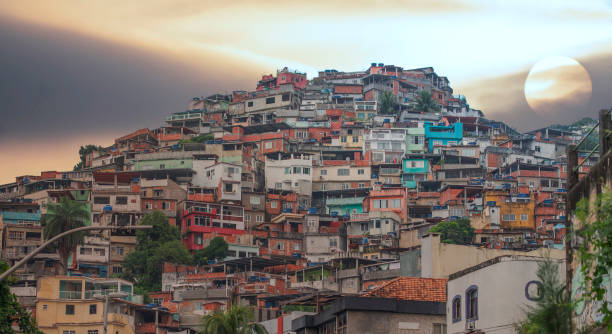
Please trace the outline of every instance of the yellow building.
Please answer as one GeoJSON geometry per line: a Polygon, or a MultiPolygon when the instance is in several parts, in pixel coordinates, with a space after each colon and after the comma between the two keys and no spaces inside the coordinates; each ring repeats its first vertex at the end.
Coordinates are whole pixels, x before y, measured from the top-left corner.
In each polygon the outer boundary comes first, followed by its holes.
{"type": "Polygon", "coordinates": [[[68,276],[41,277],[37,289],[36,312],[36,320],[40,330],[47,334],[104,334],[103,326],[104,320],[104,296],[119,292],[125,293],[123,299],[117,298],[109,298],[107,324],[107,333],[118,334],[134,334],[135,304],[127,302],[135,297],[132,294],[133,288],[132,283],[119,279],[103,279],[68,276]]]}
{"type": "Polygon", "coordinates": [[[512,194],[506,190],[487,190],[484,195],[483,202],[484,209],[483,210],[482,221],[485,228],[518,229],[529,230],[535,230],[535,201],[534,194],[512,194]]]}

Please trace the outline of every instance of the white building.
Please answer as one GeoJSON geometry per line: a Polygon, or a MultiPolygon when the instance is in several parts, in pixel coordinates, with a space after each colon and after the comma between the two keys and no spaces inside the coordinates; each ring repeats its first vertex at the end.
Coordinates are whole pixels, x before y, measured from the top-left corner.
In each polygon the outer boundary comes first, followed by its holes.
{"type": "Polygon", "coordinates": [[[197,159],[194,163],[194,169],[196,172],[192,180],[192,186],[196,187],[217,189],[218,200],[241,201],[241,166],[236,164],[221,162],[210,164],[209,160],[204,160],[201,162],[202,166],[195,166],[196,162],[200,163],[197,159]]]}
{"type": "Polygon", "coordinates": [[[266,189],[270,189],[295,192],[299,195],[307,196],[311,196],[312,190],[312,161],[310,155],[299,154],[294,154],[280,155],[270,155],[266,157],[265,166],[266,189]]]}
{"type": "Polygon", "coordinates": [[[397,128],[375,128],[365,134],[364,141],[363,153],[370,151],[372,152],[372,161],[374,164],[379,163],[400,163],[406,151],[406,130],[397,128]]]}
{"type": "MultiPolygon", "coordinates": [[[[489,332],[495,329],[495,333],[515,333],[514,324],[524,319],[526,306],[534,306],[539,297],[541,284],[536,275],[538,264],[542,262],[545,258],[539,257],[511,255],[497,257],[485,262],[450,275],[447,287],[447,333],[489,332]]],[[[565,269],[565,262],[561,260],[554,260],[559,265],[559,279],[563,280],[565,269]]]]}

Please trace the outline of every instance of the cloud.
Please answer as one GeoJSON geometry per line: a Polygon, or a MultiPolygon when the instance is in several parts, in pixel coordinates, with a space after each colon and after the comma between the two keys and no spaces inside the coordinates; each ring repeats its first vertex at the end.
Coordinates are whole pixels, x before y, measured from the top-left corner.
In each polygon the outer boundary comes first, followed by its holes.
{"type": "MultiPolygon", "coordinates": [[[[612,107],[612,95],[608,92],[612,91],[612,69],[609,65],[612,61],[612,51],[608,51],[595,55],[590,55],[576,58],[586,69],[590,75],[592,83],[592,92],[590,100],[584,95],[588,93],[583,90],[554,101],[547,101],[548,109],[543,112],[537,113],[530,108],[524,96],[523,88],[529,69],[506,75],[481,79],[460,85],[455,85],[455,92],[465,95],[473,108],[482,109],[487,118],[506,122],[521,131],[526,131],[552,124],[567,124],[575,121],[583,117],[597,117],[598,110],[612,107]],[[581,103],[575,101],[589,101],[581,103]]],[[[573,78],[571,74],[562,80],[569,80],[573,78]]],[[[558,73],[555,78],[559,78],[558,73]]]]}

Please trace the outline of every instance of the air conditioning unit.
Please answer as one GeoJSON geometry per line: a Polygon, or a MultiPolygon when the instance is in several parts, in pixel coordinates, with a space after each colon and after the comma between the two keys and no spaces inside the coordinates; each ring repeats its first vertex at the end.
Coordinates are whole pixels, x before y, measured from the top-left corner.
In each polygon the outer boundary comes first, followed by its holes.
{"type": "Polygon", "coordinates": [[[468,321],[467,323],[466,321],[465,328],[467,330],[475,330],[476,326],[475,327],[475,322],[473,321],[468,321]]]}

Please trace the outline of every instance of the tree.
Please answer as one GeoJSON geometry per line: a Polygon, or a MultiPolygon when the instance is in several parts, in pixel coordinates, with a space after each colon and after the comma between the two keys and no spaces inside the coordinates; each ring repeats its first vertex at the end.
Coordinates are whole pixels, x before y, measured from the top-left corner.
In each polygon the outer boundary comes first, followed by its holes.
{"type": "Polygon", "coordinates": [[[422,90],[416,98],[416,104],[415,109],[426,113],[436,112],[440,112],[440,107],[434,99],[433,95],[430,91],[422,90]]]}
{"type": "Polygon", "coordinates": [[[526,316],[524,320],[516,325],[517,332],[521,334],[537,334],[544,333],[567,334],[571,333],[572,304],[565,290],[565,287],[559,279],[559,269],[557,264],[549,258],[538,264],[537,277],[541,284],[539,287],[539,300],[537,300],[536,305],[528,307],[526,311],[526,316]]]}
{"type": "Polygon", "coordinates": [[[80,146],[79,153],[80,161],[74,166],[74,170],[76,171],[81,169],[85,166],[86,160],[87,155],[94,151],[103,151],[104,149],[103,147],[90,144],[89,144],[85,146],[80,146]]]}
{"type": "Polygon", "coordinates": [[[453,221],[449,221],[441,222],[431,228],[428,232],[436,233],[440,233],[442,242],[446,243],[464,245],[471,243],[474,235],[474,229],[471,227],[469,219],[463,218],[453,221]]]}
{"type": "Polygon", "coordinates": [[[162,267],[164,262],[169,262],[181,264],[188,264],[192,263],[192,258],[190,253],[181,242],[181,236],[177,227],[170,225],[167,218],[163,212],[159,211],[155,211],[144,216],[139,223],[142,225],[152,225],[151,229],[137,231],[137,245],[135,250],[127,255],[122,265],[123,269],[122,277],[135,282],[135,289],[145,292],[157,291],[161,291],[161,285],[162,267]]]}
{"type": "Polygon", "coordinates": [[[379,105],[379,112],[382,114],[395,114],[397,109],[398,105],[396,98],[393,94],[393,93],[389,91],[385,91],[380,95],[378,103],[379,105]]]}
{"type": "Polygon", "coordinates": [[[580,245],[577,252],[580,273],[584,278],[580,287],[583,291],[581,301],[600,305],[598,311],[602,316],[601,323],[606,325],[609,332],[612,332],[612,312],[608,298],[606,286],[610,287],[610,268],[612,268],[612,193],[611,189],[606,189],[596,197],[592,207],[589,198],[584,198],[578,202],[576,206],[575,215],[581,223],[581,229],[574,231],[573,236],[580,245]]]}
{"type": "Polygon", "coordinates": [[[221,237],[216,237],[212,239],[207,247],[201,250],[197,251],[194,255],[194,260],[195,264],[200,265],[206,264],[210,260],[220,260],[226,257],[228,249],[228,245],[226,241],[221,237]]]}
{"type": "MultiPolygon", "coordinates": [[[[0,283],[0,333],[14,334],[16,333],[11,325],[16,322],[20,331],[26,334],[43,334],[37,327],[36,321],[32,318],[30,313],[23,308],[17,301],[16,296],[10,292],[9,284],[14,281],[14,277],[10,276],[1,282],[0,283]]],[[[9,269],[8,263],[0,260],[0,273],[4,272],[9,269]]]]}
{"type": "MultiPolygon", "coordinates": [[[[65,231],[76,228],[85,226],[85,222],[89,219],[89,213],[84,204],[70,199],[67,197],[62,197],[59,203],[52,203],[48,205],[47,213],[42,220],[44,225],[44,235],[45,239],[49,239],[65,231]]],[[[68,258],[70,254],[83,239],[87,232],[77,232],[66,236],[58,240],[56,246],[57,251],[60,256],[61,263],[65,274],[68,269],[68,258]]]]}
{"type": "Polygon", "coordinates": [[[236,305],[232,305],[226,312],[218,311],[204,317],[204,322],[201,334],[268,334],[267,330],[262,325],[252,322],[254,316],[252,310],[244,306],[236,305]]]}
{"type": "Polygon", "coordinates": [[[183,139],[179,141],[179,145],[181,145],[181,146],[186,143],[205,143],[205,142],[210,140],[214,140],[214,136],[211,132],[207,134],[202,134],[189,139],[183,139]]]}

